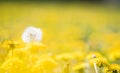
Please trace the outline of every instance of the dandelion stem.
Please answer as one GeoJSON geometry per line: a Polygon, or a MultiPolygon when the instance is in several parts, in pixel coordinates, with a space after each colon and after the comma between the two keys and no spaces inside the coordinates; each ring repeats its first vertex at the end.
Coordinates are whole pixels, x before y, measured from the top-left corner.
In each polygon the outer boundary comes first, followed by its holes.
{"type": "Polygon", "coordinates": [[[69,64],[66,64],[64,69],[64,73],[70,73],[69,68],[69,64]]]}
{"type": "Polygon", "coordinates": [[[94,65],[95,73],[99,73],[98,70],[96,63],[94,63],[94,65]]]}

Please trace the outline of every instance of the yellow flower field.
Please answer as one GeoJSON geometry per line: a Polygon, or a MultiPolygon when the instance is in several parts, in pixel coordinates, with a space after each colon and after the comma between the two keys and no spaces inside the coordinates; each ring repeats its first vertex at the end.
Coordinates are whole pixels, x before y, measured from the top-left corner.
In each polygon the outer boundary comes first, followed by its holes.
{"type": "Polygon", "coordinates": [[[120,73],[120,11],[116,9],[111,7],[107,7],[106,5],[86,4],[58,4],[37,3],[0,3],[0,32],[1,30],[0,39],[0,73],[120,73]],[[35,27],[26,33],[25,38],[22,36],[25,31],[26,29],[30,27],[35,27]],[[37,32],[30,32],[31,30],[39,31],[40,28],[41,33],[37,32]],[[31,33],[36,33],[32,36],[31,33]],[[29,40],[26,44],[26,39],[29,40]],[[26,37],[27,34],[30,35],[26,37]],[[42,35],[42,39],[40,38],[42,35]]]}

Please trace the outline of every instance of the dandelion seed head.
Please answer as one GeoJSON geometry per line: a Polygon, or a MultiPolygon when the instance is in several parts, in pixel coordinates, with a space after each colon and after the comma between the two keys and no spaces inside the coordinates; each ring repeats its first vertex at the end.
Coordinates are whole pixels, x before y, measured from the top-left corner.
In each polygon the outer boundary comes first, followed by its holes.
{"type": "Polygon", "coordinates": [[[38,42],[42,40],[42,33],[41,29],[30,26],[31,27],[27,27],[23,33],[22,36],[22,40],[26,43],[34,41],[34,42],[38,42]]]}

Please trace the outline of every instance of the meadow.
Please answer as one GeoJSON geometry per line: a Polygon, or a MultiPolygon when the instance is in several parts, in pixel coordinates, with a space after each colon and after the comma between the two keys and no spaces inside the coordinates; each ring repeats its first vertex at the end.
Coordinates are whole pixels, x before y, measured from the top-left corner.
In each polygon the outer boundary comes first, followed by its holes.
{"type": "Polygon", "coordinates": [[[0,33],[1,31],[0,38],[0,73],[120,73],[120,19],[120,10],[113,8],[115,7],[105,5],[93,4],[61,4],[33,3],[1,3],[0,6],[0,33]],[[22,38],[22,35],[25,29],[30,26],[31,26],[39,28],[42,30],[42,41],[38,42],[33,42],[25,43],[22,38]]]}

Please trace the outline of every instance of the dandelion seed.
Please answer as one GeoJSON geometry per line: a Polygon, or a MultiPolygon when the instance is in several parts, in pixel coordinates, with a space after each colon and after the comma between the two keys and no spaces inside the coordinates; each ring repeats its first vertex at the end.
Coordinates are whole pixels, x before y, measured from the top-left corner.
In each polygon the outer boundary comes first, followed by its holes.
{"type": "Polygon", "coordinates": [[[26,28],[22,35],[22,37],[23,41],[27,43],[30,42],[38,42],[42,40],[42,33],[41,29],[30,26],[31,27],[26,28]]]}

